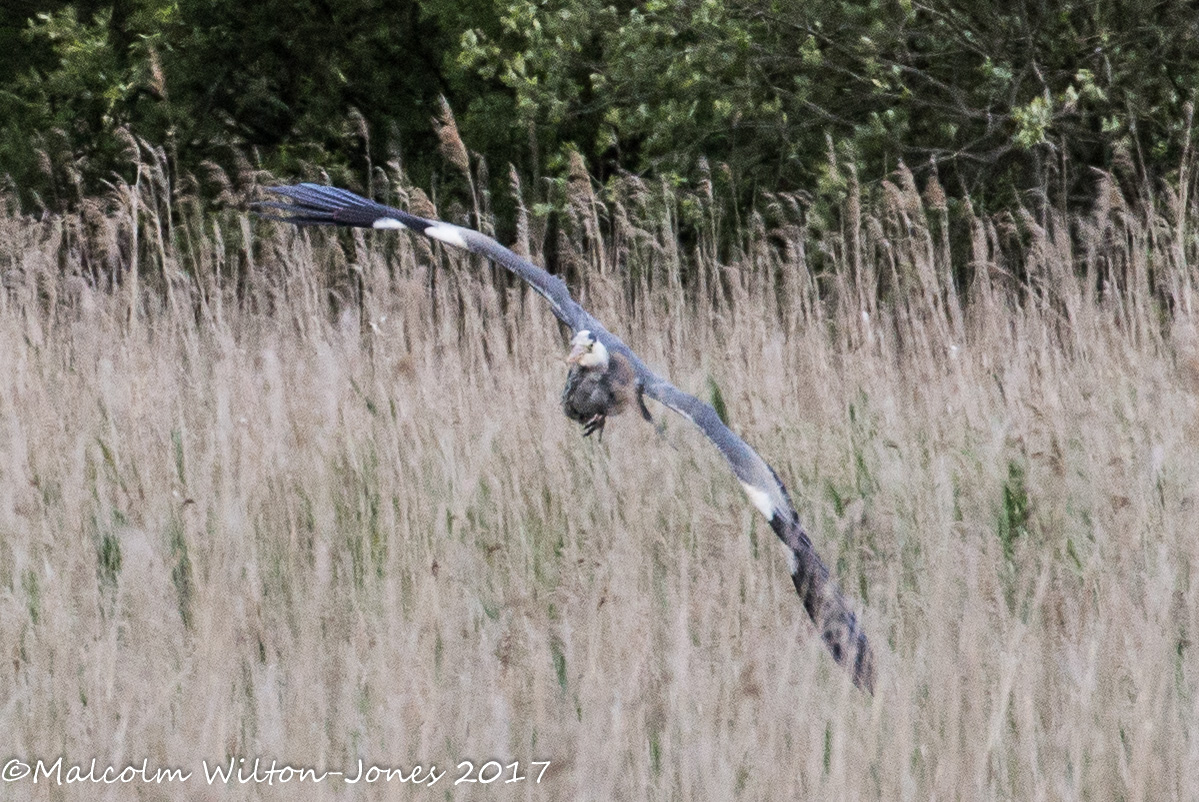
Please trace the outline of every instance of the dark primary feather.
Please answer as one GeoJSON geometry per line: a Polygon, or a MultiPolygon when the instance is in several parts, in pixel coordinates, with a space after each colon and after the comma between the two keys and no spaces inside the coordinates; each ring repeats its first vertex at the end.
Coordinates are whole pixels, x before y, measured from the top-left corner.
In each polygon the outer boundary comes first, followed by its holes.
{"type": "Polygon", "coordinates": [[[260,217],[303,225],[318,224],[372,227],[377,220],[384,218],[396,219],[417,231],[424,231],[420,225],[421,219],[400,210],[378,204],[342,189],[312,184],[301,184],[297,186],[272,188],[268,190],[292,199],[290,203],[267,201],[256,203],[256,209],[276,209],[288,212],[288,216],[258,213],[260,217]]]}
{"type": "Polygon", "coordinates": [[[394,220],[415,231],[439,239],[434,233],[440,230],[459,234],[466,250],[483,255],[514,273],[548,301],[555,316],[574,331],[590,328],[594,331],[604,328],[574,301],[562,280],[527,262],[489,237],[474,231],[439,221],[425,219],[396,208],[382,205],[338,188],[305,183],[300,185],[268,188],[269,191],[288,198],[291,202],[267,201],[254,204],[255,209],[277,210],[288,214],[257,212],[263,218],[305,225],[339,225],[372,228],[381,220],[394,220]]]}
{"type": "Polygon", "coordinates": [[[636,375],[638,385],[643,393],[692,421],[718,448],[749,496],[787,549],[793,583],[804,607],[834,659],[849,671],[855,684],[873,693],[874,675],[873,651],[848,600],[840,591],[801,524],[784,484],[762,457],[722,422],[713,407],[682,391],[649,369],[627,346],[574,301],[563,282],[481,233],[438,221],[424,219],[392,207],[385,206],[340,189],[311,184],[269,188],[290,202],[271,201],[255,204],[258,210],[275,210],[260,216],[302,225],[317,224],[368,227],[396,227],[379,221],[394,221],[417,232],[479,254],[510,270],[545,298],[558,318],[574,332],[588,329],[605,346],[612,358],[623,357],[636,375]]]}

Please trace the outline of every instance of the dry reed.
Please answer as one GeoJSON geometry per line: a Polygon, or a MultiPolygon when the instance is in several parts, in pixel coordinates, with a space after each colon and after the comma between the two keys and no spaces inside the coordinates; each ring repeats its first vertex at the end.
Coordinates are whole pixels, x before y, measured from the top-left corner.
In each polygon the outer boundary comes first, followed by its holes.
{"type": "MultiPolygon", "coordinates": [[[[4,798],[394,798],[398,783],[206,784],[201,767],[239,757],[331,770],[435,763],[449,773],[432,792],[448,798],[595,799],[1195,799],[1199,794],[1195,645],[1199,554],[1199,337],[1193,312],[1196,212],[1126,200],[1113,180],[1093,215],[1075,220],[968,218],[968,252],[951,257],[936,189],[927,209],[909,172],[868,199],[852,178],[844,230],[812,231],[795,199],[782,197],[749,226],[741,256],[721,264],[713,241],[683,252],[674,236],[676,199],[629,177],[604,199],[579,177],[571,209],[579,296],[650,363],[693,392],[718,386],[734,425],[787,480],[818,547],[859,607],[880,659],[876,697],[855,692],[812,634],[771,534],[703,438],[664,411],[666,439],[632,418],[614,420],[603,444],[583,440],[557,409],[565,338],[541,301],[466,256],[423,249],[404,235],[305,233],[235,215],[175,214],[160,154],[137,142],[149,160],[142,179],[78,219],[35,222],[10,210],[0,217],[0,260],[13,275],[0,310],[0,574],[0,723],[6,756],[184,769],[192,779],[167,785],[0,786],[4,798]],[[553,761],[541,781],[452,786],[459,760],[497,760],[535,776],[534,760],[553,761]]],[[[1174,189],[1174,207],[1197,194],[1174,189]]]]}

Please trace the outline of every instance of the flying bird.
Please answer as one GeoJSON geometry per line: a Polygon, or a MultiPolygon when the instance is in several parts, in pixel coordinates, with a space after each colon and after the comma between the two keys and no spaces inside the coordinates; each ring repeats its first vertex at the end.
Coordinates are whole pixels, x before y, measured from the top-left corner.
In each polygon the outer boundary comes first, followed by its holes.
{"type": "Polygon", "coordinates": [[[621,412],[632,403],[636,403],[644,419],[652,423],[652,418],[643,401],[643,387],[628,359],[621,353],[609,354],[606,347],[589,330],[583,329],[575,335],[571,343],[573,347],[566,361],[571,365],[562,395],[563,409],[568,418],[583,424],[583,436],[587,437],[598,430],[601,442],[607,417],[621,412]]]}
{"type": "Polygon", "coordinates": [[[710,405],[679,389],[646,366],[639,357],[572,298],[564,282],[480,232],[441,221],[426,219],[337,188],[308,183],[268,188],[286,201],[263,201],[253,205],[260,217],[301,225],[335,225],[379,229],[408,229],[443,243],[482,256],[514,273],[547,301],[556,317],[574,333],[571,356],[573,364],[562,399],[566,415],[584,425],[584,436],[602,430],[607,417],[636,402],[645,418],[650,417],[642,399],[646,395],[693,422],[721,452],[753,505],[761,512],[786,549],[791,578],[804,608],[835,661],[849,671],[855,685],[873,694],[874,662],[872,649],[855,613],[811,543],[780,477],[754,449],[728,428],[710,405]]]}

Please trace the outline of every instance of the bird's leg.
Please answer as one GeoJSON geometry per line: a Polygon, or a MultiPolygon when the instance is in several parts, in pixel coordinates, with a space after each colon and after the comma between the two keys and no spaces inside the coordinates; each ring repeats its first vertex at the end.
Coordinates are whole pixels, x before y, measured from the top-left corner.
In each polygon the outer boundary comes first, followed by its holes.
{"type": "Polygon", "coordinates": [[[583,436],[586,437],[597,431],[599,432],[599,440],[602,441],[602,437],[604,426],[606,422],[606,416],[602,413],[597,413],[584,424],[583,432],[583,436]]]}
{"type": "Polygon", "coordinates": [[[647,422],[654,423],[654,421],[644,401],[644,387],[639,383],[636,392],[636,398],[641,415],[647,422]]]}
{"type": "Polygon", "coordinates": [[[639,383],[637,386],[636,399],[639,406],[639,411],[644,419],[652,424],[659,439],[677,450],[677,446],[666,439],[666,425],[665,418],[661,418],[655,421],[648,409],[645,403],[644,387],[639,383]]]}

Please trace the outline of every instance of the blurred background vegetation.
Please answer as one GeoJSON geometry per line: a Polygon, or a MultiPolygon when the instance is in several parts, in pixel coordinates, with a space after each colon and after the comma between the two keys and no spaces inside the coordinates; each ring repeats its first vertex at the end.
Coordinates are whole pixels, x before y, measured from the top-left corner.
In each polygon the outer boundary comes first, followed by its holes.
{"type": "Polygon", "coordinates": [[[0,177],[26,210],[68,211],[131,169],[122,155],[136,139],[163,148],[176,176],[193,175],[205,195],[204,177],[218,168],[234,176],[246,166],[290,177],[321,178],[368,191],[375,166],[396,165],[418,187],[462,180],[441,156],[434,118],[445,119],[439,98],[447,98],[483,189],[504,198],[512,164],[538,200],[549,199],[580,164],[602,183],[625,172],[695,187],[712,181],[740,214],[756,206],[764,192],[800,192],[815,200],[840,200],[859,182],[870,185],[904,164],[923,181],[936,172],[952,206],[968,197],[978,211],[1088,208],[1096,189],[1094,167],[1149,189],[1185,166],[1191,138],[1191,105],[1199,79],[1199,16],[1188,1],[1077,0],[1001,3],[961,0],[480,0],[9,0],[0,7],[0,177]]]}

